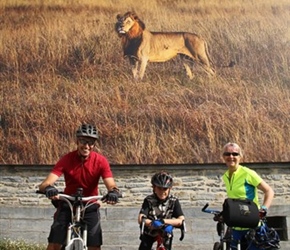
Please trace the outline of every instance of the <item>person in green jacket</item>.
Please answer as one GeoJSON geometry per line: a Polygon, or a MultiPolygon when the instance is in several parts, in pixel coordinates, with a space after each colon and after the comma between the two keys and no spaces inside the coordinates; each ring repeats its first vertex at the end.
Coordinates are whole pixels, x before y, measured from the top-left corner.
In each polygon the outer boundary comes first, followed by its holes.
{"type": "MultiPolygon", "coordinates": [[[[228,169],[227,170],[222,177],[223,181],[225,185],[228,198],[243,199],[248,199],[254,201],[257,205],[260,210],[266,214],[272,203],[274,196],[274,192],[272,188],[253,170],[245,166],[240,165],[243,156],[242,151],[239,145],[233,142],[229,142],[223,147],[223,151],[222,156],[225,163],[228,169]],[[259,203],[258,194],[258,190],[261,190],[263,193],[263,200],[261,204],[259,203]]],[[[241,241],[242,245],[242,249],[254,250],[259,249],[253,244],[244,248],[247,243],[244,239],[249,229],[233,228],[232,233],[233,239],[231,246],[236,247],[238,241],[241,241]]]]}

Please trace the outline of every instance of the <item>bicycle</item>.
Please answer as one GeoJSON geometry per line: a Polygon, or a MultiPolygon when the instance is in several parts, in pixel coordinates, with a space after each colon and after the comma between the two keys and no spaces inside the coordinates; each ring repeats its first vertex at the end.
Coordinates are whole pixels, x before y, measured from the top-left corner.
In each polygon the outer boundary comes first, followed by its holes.
{"type": "MultiPolygon", "coordinates": [[[[202,212],[209,213],[214,215],[214,220],[217,220],[217,224],[216,229],[219,237],[219,241],[214,243],[213,250],[230,250],[231,234],[231,228],[229,227],[227,227],[227,229],[225,224],[222,220],[218,220],[221,214],[221,211],[216,210],[208,209],[209,204],[207,202],[206,205],[202,208],[202,212]]],[[[240,243],[238,241],[238,248],[236,249],[240,250],[240,243]]]]}
{"type": "MultiPolygon", "coordinates": [[[[153,247],[152,250],[171,250],[172,248],[173,234],[167,234],[162,230],[164,227],[164,225],[157,229],[158,231],[157,235],[155,236],[156,248],[153,247]]],[[[181,230],[181,234],[179,240],[182,241],[184,237],[186,232],[186,227],[185,222],[183,219],[182,224],[180,227],[175,227],[181,230]]],[[[145,225],[145,221],[146,217],[143,217],[142,220],[140,228],[140,236],[142,236],[144,232],[145,225]]]]}
{"type": "MultiPolygon", "coordinates": [[[[70,209],[71,213],[71,222],[68,227],[65,245],[62,248],[62,250],[88,250],[87,243],[87,226],[83,219],[85,214],[86,209],[94,204],[98,204],[98,200],[101,200],[104,196],[100,195],[84,197],[82,188],[78,188],[77,193],[73,196],[60,193],[58,195],[60,200],[65,201],[68,205],[70,209]]],[[[37,190],[36,193],[41,194],[45,194],[37,190]]]]}
{"type": "MultiPolygon", "coordinates": [[[[262,212],[259,212],[260,224],[258,227],[249,229],[248,233],[245,235],[245,239],[247,242],[247,249],[253,243],[261,249],[267,249],[272,250],[280,248],[279,242],[280,242],[279,236],[274,228],[268,228],[266,221],[266,213],[262,212]]],[[[220,237],[219,242],[215,242],[214,245],[213,250],[228,250],[232,249],[230,245],[233,240],[231,232],[231,227],[227,227],[225,231],[225,224],[222,218],[222,212],[216,210],[208,209],[209,204],[207,202],[206,205],[202,208],[202,212],[211,213],[209,214],[214,214],[214,221],[218,221],[217,226],[217,232],[220,237]]],[[[238,240],[236,249],[241,250],[241,242],[238,240]]]]}

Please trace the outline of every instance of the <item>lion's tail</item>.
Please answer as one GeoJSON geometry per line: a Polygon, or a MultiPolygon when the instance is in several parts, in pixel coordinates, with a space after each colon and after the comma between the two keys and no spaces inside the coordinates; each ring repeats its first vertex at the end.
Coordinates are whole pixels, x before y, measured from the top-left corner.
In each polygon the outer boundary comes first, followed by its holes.
{"type": "Polygon", "coordinates": [[[227,68],[234,67],[236,64],[236,62],[232,60],[233,61],[230,61],[228,65],[217,65],[212,61],[209,51],[208,45],[206,41],[205,42],[205,51],[209,60],[210,63],[212,67],[223,68],[227,68]]]}

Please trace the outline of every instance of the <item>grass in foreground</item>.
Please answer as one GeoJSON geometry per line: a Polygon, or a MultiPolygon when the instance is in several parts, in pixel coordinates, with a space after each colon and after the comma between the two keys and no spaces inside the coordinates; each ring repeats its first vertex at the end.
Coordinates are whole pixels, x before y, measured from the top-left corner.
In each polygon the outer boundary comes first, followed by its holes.
{"type": "Polygon", "coordinates": [[[47,248],[43,245],[27,243],[23,241],[14,241],[7,239],[1,239],[0,242],[0,250],[44,250],[47,248]]]}

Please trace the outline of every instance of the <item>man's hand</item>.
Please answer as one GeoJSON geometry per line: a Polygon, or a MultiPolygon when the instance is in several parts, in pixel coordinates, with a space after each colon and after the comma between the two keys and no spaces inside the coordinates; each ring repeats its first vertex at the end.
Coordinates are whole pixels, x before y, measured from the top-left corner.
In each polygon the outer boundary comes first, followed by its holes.
{"type": "Polygon", "coordinates": [[[53,197],[59,194],[58,190],[53,186],[50,185],[46,187],[44,192],[45,192],[46,197],[49,198],[53,197]]]}
{"type": "Polygon", "coordinates": [[[110,204],[114,204],[118,202],[119,200],[119,198],[120,194],[118,189],[116,188],[114,188],[106,194],[102,199],[103,202],[106,202],[110,204]]]}

